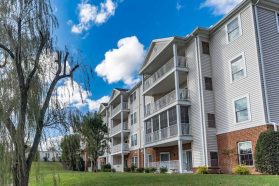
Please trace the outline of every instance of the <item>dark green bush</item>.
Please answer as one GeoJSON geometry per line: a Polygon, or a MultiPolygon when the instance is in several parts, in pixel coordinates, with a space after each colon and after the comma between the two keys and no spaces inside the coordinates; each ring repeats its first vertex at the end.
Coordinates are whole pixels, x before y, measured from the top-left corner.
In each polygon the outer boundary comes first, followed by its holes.
{"type": "Polygon", "coordinates": [[[166,173],[168,171],[167,167],[160,167],[160,173],[166,173]]]}
{"type": "Polygon", "coordinates": [[[101,166],[101,171],[104,172],[111,172],[111,165],[109,164],[105,164],[101,166]]]}
{"type": "Polygon", "coordinates": [[[113,168],[112,167],[111,172],[116,172],[116,170],[117,169],[113,168]]]}
{"type": "Polygon", "coordinates": [[[249,175],[250,173],[250,171],[248,167],[247,166],[240,165],[236,166],[233,170],[234,175],[235,174],[242,175],[249,175]]]}
{"type": "Polygon", "coordinates": [[[146,173],[150,173],[150,168],[145,168],[144,171],[146,173]]]}
{"type": "Polygon", "coordinates": [[[133,164],[131,166],[131,172],[135,172],[135,171],[137,167],[133,164]]]}
{"type": "Polygon", "coordinates": [[[144,171],[144,168],[138,168],[137,167],[136,172],[141,173],[145,172],[144,171]]]}
{"type": "Polygon", "coordinates": [[[279,132],[275,132],[275,131],[270,130],[261,133],[258,140],[256,145],[255,156],[255,163],[257,171],[268,174],[277,175],[279,174],[279,132]]]}
{"type": "Polygon", "coordinates": [[[157,170],[157,168],[155,167],[150,167],[150,171],[151,173],[155,173],[157,170]]]}
{"type": "Polygon", "coordinates": [[[131,168],[127,167],[128,168],[124,168],[124,172],[131,172],[131,168]]]}

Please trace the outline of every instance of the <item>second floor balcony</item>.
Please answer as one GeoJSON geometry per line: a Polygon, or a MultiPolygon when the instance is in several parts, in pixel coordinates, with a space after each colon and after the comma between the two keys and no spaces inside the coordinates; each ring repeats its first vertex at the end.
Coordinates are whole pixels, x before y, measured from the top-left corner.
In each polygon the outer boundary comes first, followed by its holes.
{"type": "MultiPolygon", "coordinates": [[[[144,91],[148,90],[149,89],[156,84],[162,80],[167,74],[171,73],[171,71],[175,69],[174,60],[174,58],[171,58],[167,63],[162,66],[156,71],[151,75],[144,80],[143,87],[144,91]]],[[[187,70],[188,68],[187,61],[186,63],[186,58],[183,56],[177,56],[177,63],[176,67],[182,69],[187,70]]]]}
{"type": "MultiPolygon", "coordinates": [[[[171,104],[175,102],[176,100],[176,91],[174,90],[169,93],[155,101],[150,103],[145,106],[145,115],[143,116],[147,117],[157,112],[171,104]]],[[[189,101],[189,93],[188,89],[179,89],[179,95],[178,100],[181,101],[189,101]]]]}
{"type": "Polygon", "coordinates": [[[127,143],[122,143],[112,146],[111,151],[112,154],[119,153],[121,153],[123,151],[128,151],[129,149],[129,144],[127,143]]]}

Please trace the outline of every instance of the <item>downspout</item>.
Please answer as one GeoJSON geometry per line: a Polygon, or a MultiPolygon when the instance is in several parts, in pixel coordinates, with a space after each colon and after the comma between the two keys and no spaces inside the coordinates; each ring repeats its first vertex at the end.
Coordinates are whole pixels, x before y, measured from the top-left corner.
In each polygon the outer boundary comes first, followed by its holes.
{"type": "Polygon", "coordinates": [[[205,135],[206,131],[204,115],[205,115],[204,110],[204,104],[203,93],[202,78],[201,63],[199,42],[199,37],[196,36],[195,38],[196,46],[195,48],[196,52],[196,56],[198,64],[197,66],[198,68],[198,77],[199,87],[199,91],[200,97],[199,95],[200,104],[200,108],[201,112],[200,113],[200,117],[202,121],[202,126],[201,130],[202,134],[202,140],[203,148],[204,158],[205,166],[208,166],[208,161],[207,144],[207,140],[205,135]]]}
{"type": "Polygon", "coordinates": [[[266,81],[264,61],[263,54],[262,44],[260,30],[259,25],[258,14],[258,10],[257,5],[259,2],[259,0],[255,3],[254,8],[255,14],[255,18],[257,29],[256,28],[257,32],[258,39],[260,54],[260,60],[262,70],[263,78],[264,93],[264,97],[266,106],[267,118],[267,123],[271,123],[270,120],[270,116],[268,100],[267,90],[266,81]]]}
{"type": "Polygon", "coordinates": [[[138,91],[139,89],[138,93],[135,94],[138,96],[138,101],[139,99],[138,104],[138,112],[139,110],[138,114],[137,118],[138,116],[138,120],[139,136],[139,141],[140,139],[139,143],[140,147],[139,145],[139,150],[138,154],[139,156],[138,161],[138,165],[140,168],[140,159],[142,158],[141,154],[142,148],[141,149],[142,145],[142,141],[141,130],[141,107],[140,103],[141,105],[140,99],[141,101],[140,97],[141,99],[140,88],[141,88],[139,85],[138,91]]]}

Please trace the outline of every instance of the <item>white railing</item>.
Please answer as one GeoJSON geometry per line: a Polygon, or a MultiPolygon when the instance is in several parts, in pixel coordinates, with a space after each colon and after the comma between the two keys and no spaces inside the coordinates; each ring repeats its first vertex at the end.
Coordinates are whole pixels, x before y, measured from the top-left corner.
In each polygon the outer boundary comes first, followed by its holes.
{"type": "MultiPolygon", "coordinates": [[[[145,117],[146,117],[162,109],[170,104],[175,102],[176,100],[176,92],[174,89],[173,91],[167,94],[154,102],[150,103],[145,106],[145,117]]],[[[188,100],[189,98],[189,93],[188,89],[179,89],[179,100],[184,101],[188,100]]]]}
{"type": "Polygon", "coordinates": [[[168,171],[172,170],[173,171],[179,171],[179,160],[173,160],[171,161],[167,161],[153,162],[149,162],[147,163],[147,167],[154,167],[158,169],[158,171],[161,167],[165,167],[169,170],[168,171]]]}
{"type": "MultiPolygon", "coordinates": [[[[114,127],[111,129],[111,133],[109,134],[113,135],[119,132],[121,132],[121,128],[121,124],[118,124],[118,125],[114,127]]],[[[128,122],[124,122],[122,125],[123,125],[123,130],[128,130],[128,122]]]]}
{"type": "MultiPolygon", "coordinates": [[[[152,133],[146,134],[145,136],[145,140],[146,144],[150,144],[156,142],[166,139],[178,136],[178,131],[177,124],[170,126],[159,130],[152,133]]],[[[182,126],[181,127],[182,135],[189,135],[190,133],[190,128],[188,123],[184,123],[180,125],[182,126]]]]}
{"type": "MultiPolygon", "coordinates": [[[[174,69],[174,58],[172,58],[165,64],[149,77],[144,81],[144,90],[146,90],[152,86],[152,85],[161,80],[161,79],[165,74],[169,72],[173,69],[174,69]]],[[[177,56],[178,62],[177,67],[182,68],[187,68],[187,65],[186,58],[182,56],[177,56]]]]}
{"type": "Polygon", "coordinates": [[[112,150],[111,148],[112,153],[121,152],[121,147],[123,144],[123,151],[125,151],[129,150],[129,144],[127,143],[122,143],[112,146],[112,150]]]}
{"type": "Polygon", "coordinates": [[[103,123],[107,123],[107,118],[105,117],[102,118],[103,122],[103,123]]]}
{"type": "Polygon", "coordinates": [[[112,116],[113,116],[121,110],[128,110],[128,103],[127,102],[123,102],[123,103],[116,106],[112,111],[111,117],[112,116]]]}

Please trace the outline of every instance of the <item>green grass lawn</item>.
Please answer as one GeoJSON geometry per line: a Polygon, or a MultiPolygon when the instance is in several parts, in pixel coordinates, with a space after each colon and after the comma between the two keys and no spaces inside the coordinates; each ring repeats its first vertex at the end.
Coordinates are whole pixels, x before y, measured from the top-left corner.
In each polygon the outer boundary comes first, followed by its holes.
{"type": "Polygon", "coordinates": [[[62,166],[58,163],[35,163],[32,168],[30,183],[31,186],[54,186],[54,180],[57,180],[57,185],[70,186],[84,186],[107,185],[119,186],[130,185],[168,186],[171,185],[189,185],[193,186],[198,185],[205,186],[214,185],[226,185],[230,186],[241,185],[245,186],[250,185],[252,186],[259,185],[269,186],[274,185],[279,186],[279,176],[273,176],[251,175],[247,176],[225,175],[206,175],[184,174],[158,174],[130,173],[88,173],[67,171],[63,170],[62,166]]]}

